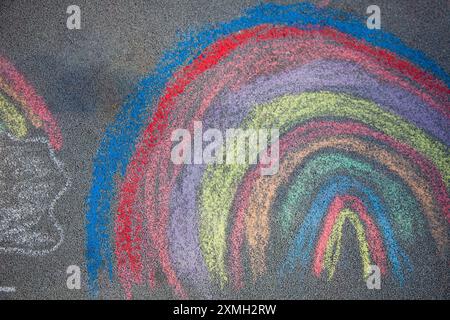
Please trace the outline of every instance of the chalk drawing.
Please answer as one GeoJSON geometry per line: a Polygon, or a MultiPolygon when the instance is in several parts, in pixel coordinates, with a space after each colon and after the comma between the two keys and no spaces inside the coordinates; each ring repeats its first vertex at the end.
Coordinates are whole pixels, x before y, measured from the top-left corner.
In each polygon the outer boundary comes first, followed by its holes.
{"type": "Polygon", "coordinates": [[[264,4],[250,9],[234,20],[206,26],[183,35],[175,48],[168,50],[154,70],[138,84],[136,92],[125,101],[115,121],[108,127],[94,160],[91,189],[87,199],[86,228],[86,256],[90,291],[94,297],[99,294],[104,273],[121,284],[126,298],[132,298],[133,287],[145,286],[151,293],[162,285],[169,287],[176,298],[221,297],[223,292],[239,291],[265,279],[275,279],[274,287],[311,277],[320,281],[332,281],[339,272],[345,222],[353,227],[362,269],[360,276],[364,281],[371,265],[377,264],[383,277],[391,277],[395,287],[404,288],[415,276],[415,266],[419,264],[416,252],[429,235],[435,248],[424,253],[448,266],[448,240],[450,216],[449,182],[450,178],[450,101],[450,76],[422,53],[406,46],[392,34],[366,29],[365,18],[307,3],[291,5],[264,4]],[[176,165],[170,161],[172,131],[184,127],[192,134],[195,121],[201,121],[203,128],[279,129],[279,173],[272,176],[261,176],[259,164],[196,164],[176,165]]]}
{"type": "Polygon", "coordinates": [[[0,287],[0,292],[7,293],[14,293],[16,292],[16,288],[14,287],[0,287]]]}
{"type": "Polygon", "coordinates": [[[57,202],[67,190],[71,184],[71,180],[62,163],[54,153],[62,147],[62,139],[60,130],[55,120],[49,111],[42,97],[38,96],[33,88],[14,66],[4,57],[0,57],[0,187],[0,252],[7,253],[15,253],[33,256],[45,255],[56,250],[64,240],[64,231],[57,219],[55,209],[57,202]],[[38,136],[42,128],[48,137],[38,136]]]}
{"type": "Polygon", "coordinates": [[[0,153],[7,155],[0,161],[0,182],[3,186],[2,193],[7,193],[6,197],[2,194],[2,201],[0,211],[0,252],[15,253],[30,255],[44,255],[57,249],[64,240],[64,232],[55,215],[55,205],[71,185],[71,180],[61,161],[56,158],[55,153],[49,141],[44,138],[19,139],[7,133],[2,133],[0,137],[0,153]],[[33,229],[39,224],[43,224],[47,218],[53,229],[46,233],[33,229]],[[7,206],[6,201],[14,205],[7,206]]]}
{"type": "Polygon", "coordinates": [[[29,121],[35,128],[41,128],[45,131],[52,146],[55,150],[59,150],[62,146],[62,138],[60,129],[55,119],[50,112],[43,99],[28,82],[22,74],[5,57],[0,56],[0,93],[0,119],[4,126],[10,129],[10,132],[19,137],[25,136],[28,130],[25,126],[25,119],[29,121]],[[23,112],[23,113],[16,109],[17,105],[23,112]],[[17,103],[12,106],[12,100],[17,103]]]}

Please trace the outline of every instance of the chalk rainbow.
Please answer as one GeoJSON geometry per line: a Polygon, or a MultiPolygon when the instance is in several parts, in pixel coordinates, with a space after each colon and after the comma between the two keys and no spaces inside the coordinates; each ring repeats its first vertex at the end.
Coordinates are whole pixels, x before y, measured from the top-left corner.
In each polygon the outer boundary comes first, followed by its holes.
{"type": "Polygon", "coordinates": [[[29,132],[30,126],[36,128],[44,130],[52,146],[55,150],[59,150],[62,146],[62,137],[60,129],[55,119],[49,110],[43,98],[37,94],[34,88],[14,66],[13,64],[4,57],[0,55],[0,132],[5,130],[17,138],[25,138],[29,132]]]}
{"type": "Polygon", "coordinates": [[[107,271],[111,280],[117,276],[127,297],[131,299],[134,286],[145,285],[153,289],[160,273],[177,298],[199,295],[206,297],[217,296],[223,290],[239,290],[261,278],[273,276],[279,284],[308,275],[320,277],[325,271],[332,279],[339,261],[346,220],[355,229],[364,278],[371,263],[378,265],[384,276],[392,275],[400,287],[408,282],[414,272],[414,248],[429,234],[436,250],[430,253],[448,265],[449,197],[450,159],[449,154],[450,78],[442,69],[419,52],[409,48],[390,33],[367,29],[363,20],[346,13],[301,2],[295,5],[265,4],[251,9],[235,20],[208,26],[184,35],[175,48],[166,52],[154,71],[141,81],[135,93],[124,104],[115,121],[107,129],[94,161],[91,191],[87,199],[87,261],[90,289],[95,296],[99,293],[99,278],[102,271],[107,271]],[[175,165],[170,161],[171,131],[180,128],[193,129],[193,121],[202,121],[204,128],[280,129],[279,172],[272,176],[261,176],[258,165],[175,165]]]}

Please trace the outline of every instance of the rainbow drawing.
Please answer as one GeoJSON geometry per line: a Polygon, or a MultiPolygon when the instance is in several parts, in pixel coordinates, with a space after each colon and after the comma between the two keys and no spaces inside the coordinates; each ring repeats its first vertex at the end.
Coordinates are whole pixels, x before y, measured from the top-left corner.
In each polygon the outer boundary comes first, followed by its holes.
{"type": "Polygon", "coordinates": [[[389,277],[400,289],[413,278],[418,260],[414,251],[431,238],[433,249],[428,254],[448,268],[448,242],[450,215],[449,189],[450,175],[450,77],[436,64],[389,33],[367,29],[363,19],[337,10],[300,3],[293,5],[264,4],[250,9],[234,20],[207,26],[184,35],[175,48],[166,52],[153,72],[141,81],[136,91],[124,104],[114,123],[108,127],[95,158],[86,218],[87,248],[86,255],[91,293],[95,296],[101,291],[101,276],[105,271],[113,282],[118,279],[127,298],[132,298],[134,287],[145,286],[151,291],[163,282],[177,298],[220,297],[222,292],[238,292],[263,279],[272,279],[276,286],[311,277],[325,280],[334,278],[339,269],[347,224],[353,230],[361,263],[361,278],[366,279],[370,265],[378,265],[383,277],[389,277]],[[201,121],[204,128],[279,129],[279,172],[270,176],[261,175],[260,164],[205,164],[177,165],[171,162],[171,133],[177,128],[186,128],[193,133],[194,121],[201,121]]]}
{"type": "Polygon", "coordinates": [[[62,137],[60,129],[56,121],[50,112],[43,98],[37,94],[35,90],[28,82],[22,74],[4,57],[0,55],[0,132],[4,131],[8,132],[17,138],[26,138],[29,132],[30,127],[44,130],[53,148],[57,151],[61,149],[62,145],[62,137]]]}

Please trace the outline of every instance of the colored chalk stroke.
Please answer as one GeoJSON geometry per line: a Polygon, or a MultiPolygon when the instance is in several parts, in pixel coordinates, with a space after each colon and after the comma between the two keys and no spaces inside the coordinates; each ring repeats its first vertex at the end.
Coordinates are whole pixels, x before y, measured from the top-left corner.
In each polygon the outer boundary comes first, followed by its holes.
{"type": "MultiPolygon", "coordinates": [[[[136,288],[144,288],[155,295],[169,288],[175,298],[218,298],[252,289],[265,284],[280,294],[286,284],[298,283],[301,293],[303,280],[331,284],[346,262],[347,235],[352,234],[352,246],[359,261],[358,277],[365,281],[373,264],[377,265],[390,287],[401,290],[413,282],[423,261],[438,261],[437,273],[447,274],[450,212],[449,190],[450,172],[450,77],[444,70],[420,52],[405,45],[392,34],[368,29],[361,18],[323,6],[302,3],[291,5],[265,4],[252,8],[233,20],[205,26],[183,35],[173,49],[167,50],[153,71],[138,84],[136,90],[124,103],[114,122],[108,126],[94,160],[91,187],[86,203],[86,256],[90,293],[96,298],[108,281],[118,281],[126,298],[132,298],[136,288]],[[250,130],[277,129],[280,135],[256,151],[257,163],[201,162],[177,164],[171,158],[174,145],[171,134],[178,129],[185,129],[189,136],[196,137],[198,122],[206,132],[209,128],[224,133],[229,129],[240,129],[242,134],[250,130]],[[262,174],[268,165],[277,167],[273,175],[262,174]]],[[[12,127],[20,136],[24,130],[16,110],[4,100],[5,128],[12,127]]],[[[216,144],[217,155],[239,151],[224,140],[216,144]]]]}

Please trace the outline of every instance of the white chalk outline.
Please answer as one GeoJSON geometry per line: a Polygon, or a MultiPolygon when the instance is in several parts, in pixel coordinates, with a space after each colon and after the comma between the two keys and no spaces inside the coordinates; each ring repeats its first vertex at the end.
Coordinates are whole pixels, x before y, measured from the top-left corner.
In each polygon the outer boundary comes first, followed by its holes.
{"type": "Polygon", "coordinates": [[[59,200],[70,187],[72,183],[70,175],[65,171],[64,167],[64,163],[56,158],[55,152],[51,144],[46,138],[40,137],[27,139],[23,139],[17,138],[7,132],[0,132],[0,134],[6,134],[6,136],[15,142],[24,143],[41,143],[47,146],[49,153],[50,157],[55,164],[60,173],[65,177],[66,183],[64,187],[60,190],[52,201],[49,208],[48,212],[48,216],[50,220],[53,224],[57,231],[59,235],[59,241],[52,248],[48,249],[38,250],[9,247],[0,247],[0,252],[7,253],[14,253],[21,254],[29,256],[41,256],[46,255],[54,251],[60,247],[64,240],[64,231],[62,227],[56,218],[54,214],[54,209],[58,200],[59,200]]]}
{"type": "Polygon", "coordinates": [[[16,288],[14,287],[0,287],[0,292],[5,293],[14,293],[16,292],[16,288]]]}

